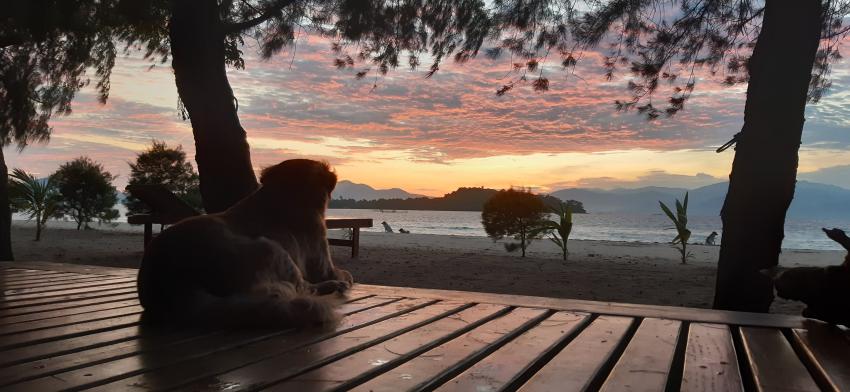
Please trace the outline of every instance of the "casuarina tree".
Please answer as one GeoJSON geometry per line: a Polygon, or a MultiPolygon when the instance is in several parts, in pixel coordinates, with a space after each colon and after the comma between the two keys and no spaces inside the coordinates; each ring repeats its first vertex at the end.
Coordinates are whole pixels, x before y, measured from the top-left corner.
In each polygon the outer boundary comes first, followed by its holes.
{"type": "Polygon", "coordinates": [[[482,223],[488,236],[497,241],[509,236],[519,243],[505,243],[506,250],[510,252],[520,249],[522,257],[526,257],[526,250],[532,241],[541,237],[542,233],[538,228],[542,227],[546,221],[546,208],[541,198],[528,190],[509,189],[497,191],[484,205],[482,211],[482,223]]]}
{"type": "Polygon", "coordinates": [[[58,210],[63,214],[73,219],[77,224],[77,229],[88,228],[88,224],[95,220],[99,222],[108,222],[119,217],[119,211],[113,208],[117,202],[117,192],[112,183],[115,177],[105,170],[103,166],[87,157],[80,157],[69,162],[63,163],[54,174],[61,199],[58,210]]]}
{"type": "MultiPolygon", "coordinates": [[[[170,147],[163,141],[154,140],[147,150],[137,155],[135,162],[129,163],[131,171],[127,187],[135,185],[150,184],[161,185],[187,204],[199,210],[202,208],[198,182],[198,177],[190,163],[186,161],[186,155],[181,146],[170,147]]],[[[123,203],[127,207],[128,215],[148,212],[147,206],[142,202],[128,193],[123,203]]]]}
{"type": "MultiPolygon", "coordinates": [[[[80,88],[89,84],[86,72],[94,69],[96,84],[101,100],[105,100],[109,89],[108,79],[115,53],[111,27],[104,15],[110,13],[110,3],[91,0],[66,1],[62,0],[13,0],[0,7],[0,147],[16,145],[19,151],[34,142],[45,142],[49,139],[51,128],[48,122],[53,115],[70,114],[72,98],[80,88]]],[[[9,191],[7,181],[0,181],[0,261],[13,259],[11,245],[9,191]]],[[[8,172],[2,147],[0,149],[0,176],[8,178],[8,172]]]]}

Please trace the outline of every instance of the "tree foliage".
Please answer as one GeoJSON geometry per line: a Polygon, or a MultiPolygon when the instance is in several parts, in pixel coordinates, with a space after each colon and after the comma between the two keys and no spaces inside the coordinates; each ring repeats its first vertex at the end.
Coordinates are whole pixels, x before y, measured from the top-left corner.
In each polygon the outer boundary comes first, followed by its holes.
{"type": "Polygon", "coordinates": [[[485,204],[482,211],[482,223],[488,236],[497,241],[507,237],[511,237],[520,243],[505,243],[505,249],[510,252],[518,249],[522,250],[522,257],[525,257],[527,248],[534,239],[540,238],[542,234],[536,229],[545,224],[546,208],[542,199],[528,190],[511,189],[501,190],[494,194],[485,204]]]}
{"type": "MultiPolygon", "coordinates": [[[[186,161],[186,154],[180,145],[176,147],[170,147],[163,141],[154,140],[150,148],[143,152],[138,154],[135,162],[129,164],[131,171],[127,186],[146,184],[156,184],[161,185],[170,191],[187,204],[198,210],[202,210],[198,176],[190,163],[186,161]]],[[[134,214],[148,212],[148,206],[128,193],[123,203],[128,208],[128,214],[134,214]]]]}
{"type": "Polygon", "coordinates": [[[3,22],[0,28],[0,141],[4,146],[15,142],[21,149],[30,143],[48,141],[51,129],[47,121],[55,114],[70,114],[72,100],[79,89],[91,84],[87,74],[94,70],[99,98],[103,103],[107,99],[110,86],[109,79],[116,55],[114,36],[110,17],[114,3],[89,0],[64,1],[58,0],[38,0],[34,1],[13,1],[0,12],[0,18],[3,22]]]}
{"type": "Polygon", "coordinates": [[[10,204],[13,211],[26,214],[27,219],[36,221],[36,233],[35,242],[40,240],[42,231],[48,220],[59,216],[58,210],[60,199],[55,177],[51,176],[40,179],[21,169],[14,169],[10,177],[10,204]]]}
{"type": "Polygon", "coordinates": [[[103,165],[94,161],[87,157],[80,157],[62,164],[54,174],[61,199],[59,210],[63,215],[71,217],[77,224],[77,229],[88,228],[88,224],[95,220],[102,223],[111,221],[119,217],[119,211],[113,208],[117,202],[116,188],[111,184],[115,177],[104,169],[103,165]]]}

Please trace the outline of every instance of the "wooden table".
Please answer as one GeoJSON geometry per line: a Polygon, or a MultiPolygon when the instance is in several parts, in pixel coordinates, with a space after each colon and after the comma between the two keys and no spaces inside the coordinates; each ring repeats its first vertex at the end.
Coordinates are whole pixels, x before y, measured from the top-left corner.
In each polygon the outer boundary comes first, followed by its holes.
{"type": "MultiPolygon", "coordinates": [[[[351,257],[356,259],[359,255],[360,229],[373,226],[373,220],[364,218],[353,219],[351,218],[333,218],[325,220],[327,229],[351,229],[351,239],[328,238],[329,245],[338,246],[351,247],[351,257]]],[[[153,239],[153,225],[168,225],[176,223],[186,218],[186,216],[178,215],[135,214],[134,214],[127,217],[128,223],[134,225],[144,225],[144,235],[143,244],[146,245],[153,239]]]]}
{"type": "Polygon", "coordinates": [[[850,390],[850,338],[846,330],[798,317],[546,298],[358,285],[339,308],[346,316],[336,329],[295,331],[288,330],[164,329],[139,324],[140,309],[135,292],[135,270],[40,263],[0,263],[0,391],[100,390],[247,390],[306,391],[340,389],[367,391],[434,390],[449,391],[485,391],[496,390],[553,391],[595,390],[612,391],[710,390],[723,391],[757,390],[785,391],[850,390]]]}

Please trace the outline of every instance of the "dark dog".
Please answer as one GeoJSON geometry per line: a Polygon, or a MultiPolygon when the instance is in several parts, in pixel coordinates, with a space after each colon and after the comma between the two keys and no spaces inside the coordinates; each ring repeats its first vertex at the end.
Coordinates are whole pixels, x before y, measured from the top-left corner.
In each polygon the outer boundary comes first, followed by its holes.
{"type": "Polygon", "coordinates": [[[833,229],[829,230],[823,229],[827,236],[840,244],[849,252],[843,264],[838,266],[818,267],[801,267],[789,269],[781,273],[775,281],[775,285],[778,295],[782,298],[804,302],[808,307],[803,311],[803,316],[822,320],[830,323],[850,326],[850,239],[841,229],[833,229]]]}
{"type": "Polygon", "coordinates": [[[262,171],[260,189],[224,212],[189,218],[165,230],[148,245],[138,274],[138,288],[140,300],[148,319],[281,327],[332,323],[337,319],[332,300],[317,296],[347,290],[353,282],[351,275],[346,271],[335,268],[331,259],[326,235],[325,212],[330,195],[336,184],[336,176],[325,163],[301,159],[285,161],[262,171]]]}

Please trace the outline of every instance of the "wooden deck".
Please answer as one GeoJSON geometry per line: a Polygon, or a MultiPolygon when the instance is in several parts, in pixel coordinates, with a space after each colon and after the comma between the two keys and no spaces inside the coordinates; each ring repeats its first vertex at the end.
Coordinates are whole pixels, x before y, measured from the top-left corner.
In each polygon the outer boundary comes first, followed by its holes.
{"type": "Polygon", "coordinates": [[[304,391],[332,390],[387,391],[418,390],[463,391],[519,390],[524,391],[674,391],[793,391],[850,390],[850,336],[846,330],[795,317],[488,294],[358,285],[340,309],[346,316],[336,329],[322,331],[153,329],[139,323],[141,310],[135,294],[135,270],[38,263],[0,263],[0,391],[102,390],[205,390],[226,391],[249,390],[304,391]]]}

